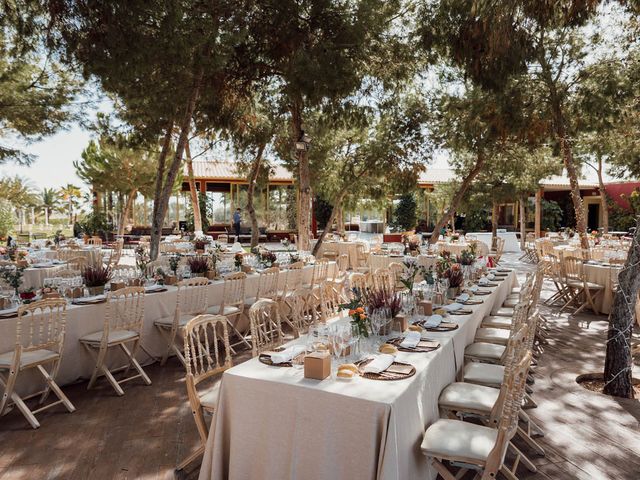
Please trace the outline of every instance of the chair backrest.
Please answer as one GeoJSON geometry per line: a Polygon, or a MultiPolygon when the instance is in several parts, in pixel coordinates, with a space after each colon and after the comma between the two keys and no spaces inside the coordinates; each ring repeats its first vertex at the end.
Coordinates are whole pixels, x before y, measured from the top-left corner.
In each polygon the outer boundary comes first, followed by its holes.
{"type": "Polygon", "coordinates": [[[66,316],[66,299],[57,298],[37,301],[27,305],[22,305],[18,310],[18,318],[16,326],[16,351],[25,352],[42,349],[52,350],[58,353],[62,353],[65,330],[66,316]]]}
{"type": "Polygon", "coordinates": [[[208,280],[203,277],[195,277],[193,278],[185,279],[177,283],[178,291],[174,323],[177,327],[181,315],[189,314],[198,315],[204,313],[208,307],[208,280]]]}
{"type": "Polygon", "coordinates": [[[381,268],[385,268],[389,263],[389,255],[380,255],[370,254],[368,260],[370,270],[373,272],[381,268]]]}
{"type": "Polygon", "coordinates": [[[222,302],[222,306],[234,306],[240,308],[242,311],[244,304],[245,296],[246,274],[243,272],[237,272],[226,275],[224,279],[223,295],[222,302]]]}
{"type": "Polygon", "coordinates": [[[123,330],[127,330],[139,333],[141,332],[144,316],[144,287],[125,287],[114,292],[110,292],[108,297],[107,308],[104,325],[102,342],[106,342],[110,331],[123,330]]]}
{"type": "Polygon", "coordinates": [[[320,292],[319,296],[320,300],[320,318],[323,323],[339,314],[339,295],[331,282],[325,281],[320,286],[320,292]]]}
{"type": "Polygon", "coordinates": [[[81,275],[81,271],[79,270],[67,269],[61,269],[54,272],[53,277],[68,278],[72,278],[77,277],[81,275]]]}
{"type": "Polygon", "coordinates": [[[131,265],[114,265],[111,269],[114,279],[119,278],[127,278],[125,279],[135,278],[139,276],[136,267],[131,265]]]}
{"type": "Polygon", "coordinates": [[[506,391],[500,414],[500,418],[497,426],[498,433],[495,445],[489,454],[487,460],[485,467],[485,475],[489,474],[494,479],[503,462],[509,443],[517,431],[519,416],[525,390],[527,376],[532,356],[528,352],[515,363],[506,385],[504,383],[502,388],[506,391]]]}
{"type": "Polygon", "coordinates": [[[395,280],[392,274],[389,269],[385,268],[380,268],[375,271],[372,278],[372,283],[374,288],[378,290],[388,289],[391,290],[394,288],[395,280]]]}
{"type": "Polygon", "coordinates": [[[279,314],[279,308],[275,301],[268,299],[260,299],[249,310],[249,316],[251,328],[252,355],[255,357],[265,350],[269,350],[280,346],[284,340],[279,314]]]}
{"type": "Polygon", "coordinates": [[[337,262],[337,269],[335,270],[336,274],[334,277],[336,277],[340,274],[343,274],[347,272],[349,263],[349,258],[348,254],[342,254],[338,257],[337,262]]]}
{"type": "Polygon", "coordinates": [[[271,267],[260,272],[258,282],[258,290],[255,298],[263,298],[276,299],[278,292],[278,284],[280,271],[279,267],[271,267]]]}
{"type": "Polygon", "coordinates": [[[81,256],[76,256],[68,258],[66,262],[69,268],[72,269],[79,270],[86,266],[87,266],[87,257],[83,256],[79,255],[81,256]]]}
{"type": "Polygon", "coordinates": [[[120,261],[124,244],[124,239],[120,238],[117,239],[110,257],[109,260],[109,266],[112,267],[118,265],[120,261]]]}
{"type": "Polygon", "coordinates": [[[102,246],[103,242],[101,238],[96,236],[93,236],[86,240],[86,244],[89,245],[102,246]]]}
{"type": "Polygon", "coordinates": [[[309,308],[308,301],[310,294],[310,289],[306,288],[300,288],[293,291],[287,298],[287,304],[289,308],[289,312],[286,316],[291,327],[295,329],[298,336],[306,333],[310,324],[313,320],[313,316],[309,314],[309,308]]]}
{"type": "Polygon", "coordinates": [[[363,267],[366,265],[368,258],[369,253],[367,252],[367,248],[365,244],[357,241],[356,245],[357,261],[357,266],[359,267],[363,267]]]}
{"type": "Polygon", "coordinates": [[[336,260],[338,256],[338,252],[331,250],[325,250],[323,253],[323,258],[329,261],[334,261],[336,260]]]}
{"type": "Polygon", "coordinates": [[[228,242],[229,238],[227,234],[219,234],[217,237],[217,242],[223,244],[228,244],[228,242]]]}
{"type": "Polygon", "coordinates": [[[363,292],[367,290],[369,286],[369,282],[367,274],[361,273],[352,273],[349,278],[350,286],[350,290],[357,289],[361,292],[363,292]]]}
{"type": "Polygon", "coordinates": [[[405,266],[401,263],[397,262],[391,262],[388,267],[389,270],[392,275],[394,282],[394,287],[403,287],[401,280],[403,274],[405,270],[405,266]]]}
{"type": "Polygon", "coordinates": [[[572,255],[563,255],[562,260],[564,273],[566,280],[582,280],[581,271],[582,273],[582,264],[581,260],[576,257],[572,255]]]}
{"type": "Polygon", "coordinates": [[[233,366],[226,316],[203,314],[195,317],[186,324],[184,334],[184,349],[186,372],[188,378],[194,387],[203,380],[219,373],[233,366]],[[219,351],[222,345],[223,352],[219,351]]]}
{"type": "Polygon", "coordinates": [[[282,298],[299,287],[302,283],[302,276],[304,264],[301,260],[293,263],[288,266],[288,270],[286,274],[284,289],[282,293],[282,298]]]}
{"type": "Polygon", "coordinates": [[[320,284],[327,279],[328,273],[328,260],[324,259],[317,259],[313,267],[311,286],[313,287],[320,284]]]}

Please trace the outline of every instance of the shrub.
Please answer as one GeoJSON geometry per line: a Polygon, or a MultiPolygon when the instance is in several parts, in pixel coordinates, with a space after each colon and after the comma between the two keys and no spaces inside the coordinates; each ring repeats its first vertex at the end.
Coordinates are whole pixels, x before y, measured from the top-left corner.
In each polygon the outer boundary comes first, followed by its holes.
{"type": "Polygon", "coordinates": [[[396,208],[395,209],[393,217],[393,225],[396,231],[406,231],[413,230],[416,225],[417,219],[417,205],[414,194],[412,193],[402,195],[396,208]]]}
{"type": "MultiPolygon", "coordinates": [[[[206,233],[208,230],[210,225],[209,218],[213,218],[213,208],[212,201],[204,192],[198,192],[198,198],[202,227],[202,231],[206,233]]],[[[193,206],[190,205],[186,214],[187,230],[191,232],[195,231],[193,210],[193,206]]]]}
{"type": "Polygon", "coordinates": [[[16,219],[14,213],[12,205],[8,202],[0,199],[0,238],[5,238],[13,228],[16,219]]]}
{"type": "Polygon", "coordinates": [[[563,211],[558,202],[552,200],[548,201],[542,198],[542,208],[541,229],[549,231],[557,231],[561,225],[563,217],[563,211]]]}

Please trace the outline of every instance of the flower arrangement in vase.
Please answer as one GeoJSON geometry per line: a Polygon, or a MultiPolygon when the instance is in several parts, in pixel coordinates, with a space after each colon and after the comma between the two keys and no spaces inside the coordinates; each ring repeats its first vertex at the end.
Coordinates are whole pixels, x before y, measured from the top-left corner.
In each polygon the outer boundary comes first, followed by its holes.
{"type": "Polygon", "coordinates": [[[169,267],[174,276],[177,276],[177,270],[179,266],[180,262],[180,258],[181,258],[179,254],[174,254],[169,257],[169,267]]]}
{"type": "Polygon", "coordinates": [[[241,253],[236,253],[234,256],[234,265],[237,271],[240,271],[242,268],[244,259],[244,255],[241,253]]]}
{"type": "Polygon", "coordinates": [[[348,309],[352,325],[356,326],[359,335],[365,338],[369,336],[369,320],[363,307],[364,301],[363,292],[356,288],[352,289],[353,295],[351,300],[344,304],[338,305],[342,309],[348,309]]]}
{"type": "Polygon", "coordinates": [[[27,304],[31,303],[35,298],[36,297],[36,293],[32,287],[28,288],[19,292],[19,297],[22,302],[22,303],[27,304]]]}
{"type": "Polygon", "coordinates": [[[90,265],[84,268],[83,267],[81,274],[85,285],[89,291],[90,295],[98,295],[104,293],[104,287],[112,279],[112,273],[111,268],[100,265],[90,265]]]}
{"type": "Polygon", "coordinates": [[[449,297],[451,298],[459,294],[462,287],[464,283],[464,276],[461,265],[459,263],[455,263],[451,265],[448,271],[445,275],[449,282],[449,297]]]}
{"type": "Polygon", "coordinates": [[[277,261],[277,256],[272,252],[268,250],[264,250],[260,252],[259,251],[258,256],[259,262],[265,267],[270,267],[274,265],[277,261]]]}
{"type": "Polygon", "coordinates": [[[400,281],[403,285],[411,294],[413,291],[413,289],[417,275],[422,271],[421,267],[419,267],[414,259],[408,259],[403,262],[404,268],[400,278],[400,281]]]}
{"type": "Polygon", "coordinates": [[[209,264],[208,259],[202,256],[196,256],[188,258],[187,263],[193,276],[205,277],[209,268],[209,264]]]}
{"type": "Polygon", "coordinates": [[[203,237],[197,237],[193,240],[194,248],[195,249],[197,253],[204,253],[204,252],[206,248],[210,243],[210,239],[207,237],[201,236],[203,237]]]}
{"type": "Polygon", "coordinates": [[[142,245],[138,245],[134,250],[135,256],[136,266],[141,273],[141,277],[146,275],[146,268],[150,261],[150,257],[148,252],[146,248],[142,245]]]}
{"type": "Polygon", "coordinates": [[[16,295],[18,294],[18,290],[22,282],[24,268],[18,266],[8,265],[0,268],[0,275],[7,283],[7,284],[13,288],[16,295]]]}

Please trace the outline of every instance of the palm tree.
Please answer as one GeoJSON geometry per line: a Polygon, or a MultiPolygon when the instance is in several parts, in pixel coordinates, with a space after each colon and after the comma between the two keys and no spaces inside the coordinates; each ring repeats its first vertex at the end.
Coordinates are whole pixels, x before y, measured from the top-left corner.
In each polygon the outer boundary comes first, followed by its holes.
{"type": "Polygon", "coordinates": [[[44,210],[45,218],[45,225],[49,226],[49,221],[50,215],[53,211],[59,209],[59,201],[60,199],[59,192],[52,188],[48,189],[44,188],[41,195],[40,207],[44,210]]]}
{"type": "Polygon", "coordinates": [[[69,225],[73,225],[73,217],[74,205],[78,203],[74,200],[80,197],[82,193],[79,187],[71,184],[67,184],[67,185],[61,188],[59,192],[61,197],[68,204],[69,225]]]}

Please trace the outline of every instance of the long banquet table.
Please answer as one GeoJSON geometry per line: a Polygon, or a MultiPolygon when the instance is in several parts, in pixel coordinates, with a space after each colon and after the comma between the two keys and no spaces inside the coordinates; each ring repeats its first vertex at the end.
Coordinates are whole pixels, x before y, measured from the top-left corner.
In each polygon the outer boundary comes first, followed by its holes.
{"type": "Polygon", "coordinates": [[[472,342],[483,317],[501,305],[513,286],[517,284],[515,272],[511,272],[480,305],[472,306],[473,314],[450,317],[461,326],[453,332],[427,334],[431,338],[438,339],[442,345],[438,350],[428,353],[398,353],[398,360],[411,363],[416,369],[416,375],[406,380],[388,382],[357,378],[349,382],[329,378],[322,381],[305,379],[301,369],[265,366],[255,358],[229,369],[223,374],[217,411],[210,430],[200,474],[200,480],[217,479],[386,479],[428,479],[436,477],[436,473],[421,453],[420,446],[425,429],[439,418],[438,399],[441,390],[455,379],[456,372],[462,368],[465,346],[472,342]]]}
{"type": "MultiPolygon", "coordinates": [[[[90,378],[94,367],[94,361],[78,341],[82,336],[102,330],[106,307],[106,303],[90,305],[68,305],[66,313],[66,331],[62,359],[57,377],[57,384],[63,385],[90,378]]],[[[141,343],[148,352],[156,358],[161,356],[166,348],[166,343],[154,325],[155,320],[173,317],[177,299],[177,287],[167,287],[168,291],[145,294],[145,307],[141,343]]],[[[12,351],[15,347],[17,318],[0,319],[0,353],[12,351]]],[[[24,371],[18,378],[16,390],[19,395],[30,393],[42,388],[42,379],[36,372],[24,371]]],[[[220,305],[223,293],[223,280],[213,282],[209,285],[208,298],[209,305],[220,305]]],[[[253,274],[247,276],[245,297],[255,296],[257,292],[259,275],[253,274]]],[[[115,351],[110,354],[110,364],[121,365],[124,357],[115,351]]],[[[305,282],[311,282],[313,266],[309,265],[303,268],[303,277],[305,282]]],[[[154,361],[139,348],[137,358],[145,364],[154,361]]],[[[279,280],[280,288],[284,287],[288,271],[282,270],[279,280]]],[[[329,273],[331,276],[336,263],[331,263],[329,273]]],[[[246,318],[242,317],[239,321],[246,323],[246,318]]]]}

